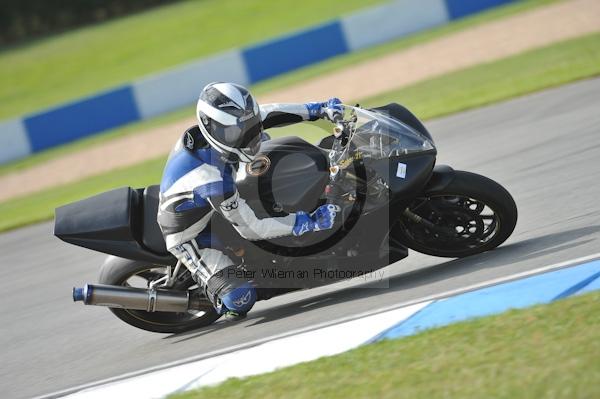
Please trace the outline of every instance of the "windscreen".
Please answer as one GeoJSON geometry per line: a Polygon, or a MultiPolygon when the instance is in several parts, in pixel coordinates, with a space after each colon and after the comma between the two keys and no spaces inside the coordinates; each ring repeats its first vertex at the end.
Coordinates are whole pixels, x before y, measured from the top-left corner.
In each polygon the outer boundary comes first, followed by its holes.
{"type": "Polygon", "coordinates": [[[349,138],[348,143],[343,150],[331,156],[332,162],[347,157],[352,153],[364,158],[380,159],[407,154],[428,151],[435,149],[434,143],[429,138],[407,125],[398,120],[378,112],[363,109],[350,106],[344,106],[344,118],[347,122],[346,129],[349,138]]]}
{"type": "Polygon", "coordinates": [[[367,110],[353,107],[348,111],[355,115],[356,119],[354,131],[350,140],[351,145],[365,157],[380,158],[386,158],[391,156],[426,151],[434,149],[433,143],[425,136],[400,121],[377,112],[367,110]]]}

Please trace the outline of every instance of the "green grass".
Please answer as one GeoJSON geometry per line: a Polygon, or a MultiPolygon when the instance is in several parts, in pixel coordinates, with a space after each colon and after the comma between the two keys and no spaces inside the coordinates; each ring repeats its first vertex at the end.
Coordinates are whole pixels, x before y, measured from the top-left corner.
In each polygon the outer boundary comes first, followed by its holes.
{"type": "MultiPolygon", "coordinates": [[[[264,94],[302,81],[358,63],[368,61],[383,55],[430,41],[445,35],[508,16],[550,3],[558,0],[525,0],[477,14],[451,23],[443,26],[354,53],[340,56],[316,65],[307,67],[269,80],[253,86],[252,91],[258,95],[264,94]]],[[[60,156],[127,134],[143,133],[145,129],[160,126],[180,119],[193,114],[193,106],[144,121],[113,129],[103,133],[50,149],[16,161],[0,166],[0,175],[21,170],[60,156]]]]}
{"type": "MultiPolygon", "coordinates": [[[[430,118],[517,96],[541,89],[600,74],[600,33],[564,42],[495,62],[450,74],[361,102],[365,105],[377,105],[392,101],[396,101],[408,105],[420,118],[430,118]]],[[[34,196],[12,199],[0,204],[0,231],[51,218],[55,207],[121,185],[142,186],[159,181],[164,157],[143,164],[114,171],[83,181],[42,191],[34,196]]],[[[279,135],[286,134],[300,135],[314,142],[323,131],[303,124],[280,129],[271,129],[270,133],[279,135]]]]}
{"type": "Polygon", "coordinates": [[[363,106],[372,106],[390,102],[401,102],[423,119],[428,119],[493,103],[506,99],[581,79],[600,75],[600,33],[586,36],[563,42],[498,61],[469,68],[397,90],[391,91],[362,101],[363,106]]]}
{"type": "Polygon", "coordinates": [[[17,47],[5,49],[0,55],[0,119],[34,111],[120,84],[130,81],[143,75],[163,70],[191,60],[223,50],[246,45],[319,23],[384,0],[347,0],[343,2],[314,0],[303,0],[301,4],[293,0],[264,1],[258,0],[204,0],[200,1],[187,1],[161,7],[94,26],[80,29],[17,47]]]}
{"type": "Polygon", "coordinates": [[[73,202],[100,192],[124,186],[137,186],[141,187],[153,184],[157,182],[164,166],[165,158],[153,159],[131,167],[116,170],[89,178],[73,184],[68,184],[17,199],[7,201],[0,204],[0,231],[19,226],[26,225],[46,220],[53,217],[55,208],[70,202],[73,202]]]}
{"type": "Polygon", "coordinates": [[[588,294],[526,309],[518,310],[426,331],[416,335],[397,340],[389,340],[366,346],[335,356],[327,357],[257,376],[240,379],[230,379],[220,385],[169,397],[174,399],[247,398],[412,398],[586,398],[600,397],[600,292],[588,294]]]}
{"type": "MultiPolygon", "coordinates": [[[[105,191],[124,186],[141,187],[159,183],[167,156],[154,159],[132,166],[118,169],[73,183],[60,186],[42,191],[35,194],[0,202],[0,231],[4,231],[50,219],[54,216],[54,209],[58,207],[96,194],[105,191]]],[[[299,135],[312,142],[316,142],[319,138],[325,135],[318,125],[310,124],[300,124],[293,131],[291,126],[271,132],[273,137],[288,135],[299,135]]]]}
{"type": "Polygon", "coordinates": [[[259,83],[253,87],[253,91],[260,95],[277,89],[284,88],[290,85],[353,65],[372,60],[390,53],[416,46],[445,36],[496,20],[504,18],[545,5],[559,1],[560,0],[522,0],[486,11],[443,25],[380,45],[365,49],[357,52],[339,56],[324,62],[282,75],[276,78],[259,83]]]}

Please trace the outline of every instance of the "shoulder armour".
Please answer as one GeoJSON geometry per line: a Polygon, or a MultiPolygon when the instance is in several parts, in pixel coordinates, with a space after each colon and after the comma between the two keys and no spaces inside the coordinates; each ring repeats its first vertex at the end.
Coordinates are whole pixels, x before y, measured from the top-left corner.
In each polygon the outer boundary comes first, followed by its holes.
{"type": "Polygon", "coordinates": [[[182,137],[182,144],[185,149],[193,152],[195,150],[208,147],[208,144],[202,135],[198,126],[194,125],[186,130],[182,137]]]}

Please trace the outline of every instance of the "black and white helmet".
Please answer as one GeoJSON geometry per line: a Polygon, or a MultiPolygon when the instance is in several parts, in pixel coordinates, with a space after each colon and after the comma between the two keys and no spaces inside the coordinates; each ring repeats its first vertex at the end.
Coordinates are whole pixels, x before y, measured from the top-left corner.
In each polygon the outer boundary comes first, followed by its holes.
{"type": "Polygon", "coordinates": [[[263,129],[259,107],[256,101],[246,88],[232,83],[210,83],[202,90],[197,105],[197,114],[200,131],[211,146],[222,154],[228,161],[236,161],[249,162],[253,160],[260,147],[261,137],[263,129]]]}

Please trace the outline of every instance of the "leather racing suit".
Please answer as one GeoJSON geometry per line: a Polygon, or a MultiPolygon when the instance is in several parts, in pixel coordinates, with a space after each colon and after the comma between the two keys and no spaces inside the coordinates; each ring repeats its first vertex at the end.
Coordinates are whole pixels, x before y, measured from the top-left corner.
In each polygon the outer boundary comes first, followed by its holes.
{"type": "MultiPolygon", "coordinates": [[[[228,268],[237,268],[236,264],[227,254],[219,240],[207,228],[212,215],[217,212],[230,222],[243,238],[249,240],[261,240],[293,234],[296,220],[296,214],[290,214],[284,217],[258,219],[254,212],[240,196],[235,185],[237,165],[224,161],[219,152],[209,146],[196,125],[185,132],[172,151],[165,167],[160,187],[160,203],[157,218],[165,239],[167,249],[188,268],[196,280],[204,286],[217,310],[222,313],[227,310],[245,313],[250,310],[256,300],[256,292],[247,281],[229,277],[228,268]]],[[[267,104],[259,107],[263,129],[318,119],[322,103],[301,104],[267,104]]]]}

